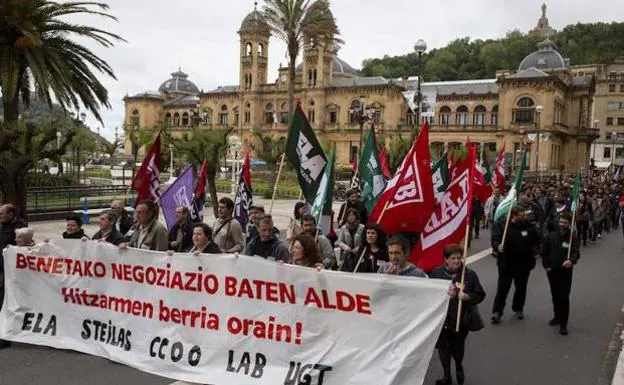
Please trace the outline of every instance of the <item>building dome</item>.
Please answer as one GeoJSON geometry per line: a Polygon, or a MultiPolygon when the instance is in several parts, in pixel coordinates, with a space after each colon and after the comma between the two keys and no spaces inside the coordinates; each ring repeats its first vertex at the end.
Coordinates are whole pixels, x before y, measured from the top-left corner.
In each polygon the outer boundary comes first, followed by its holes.
{"type": "Polygon", "coordinates": [[[538,50],[530,54],[523,59],[519,66],[518,71],[522,71],[531,68],[535,68],[547,71],[567,68],[567,62],[556,49],[555,43],[547,39],[538,44],[538,50]]]}
{"type": "Polygon", "coordinates": [[[259,31],[267,33],[270,33],[270,29],[266,21],[262,15],[255,9],[244,18],[240,28],[239,32],[252,31],[259,31]]]}
{"type": "Polygon", "coordinates": [[[197,86],[192,82],[188,79],[188,75],[180,70],[171,74],[172,78],[164,82],[163,82],[159,88],[159,92],[164,93],[176,93],[193,94],[197,94],[200,92],[197,86]]]}
{"type": "MultiPolygon", "coordinates": [[[[357,74],[357,71],[353,67],[343,60],[336,56],[334,56],[332,63],[332,71],[334,74],[338,74],[342,73],[347,74],[357,74]]],[[[296,72],[299,73],[303,72],[303,63],[300,63],[296,68],[296,72]]]]}

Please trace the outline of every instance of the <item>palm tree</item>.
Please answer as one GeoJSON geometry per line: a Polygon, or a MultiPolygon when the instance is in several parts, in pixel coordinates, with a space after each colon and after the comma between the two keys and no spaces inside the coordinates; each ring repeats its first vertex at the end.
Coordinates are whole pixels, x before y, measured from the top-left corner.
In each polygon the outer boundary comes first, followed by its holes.
{"type": "Polygon", "coordinates": [[[296,60],[304,43],[304,38],[312,38],[319,41],[323,38],[335,46],[343,42],[336,37],[339,33],[338,27],[331,11],[328,0],[318,0],[312,3],[308,0],[265,0],[265,4],[262,10],[262,14],[273,33],[285,43],[287,47],[289,80],[288,89],[288,103],[291,114],[294,110],[294,92],[296,60]]]}
{"type": "Polygon", "coordinates": [[[9,123],[17,121],[19,114],[19,99],[28,104],[31,95],[30,84],[34,83],[39,94],[51,105],[53,97],[61,107],[79,109],[80,102],[101,122],[99,108],[103,106],[109,108],[108,93],[91,69],[115,78],[112,68],[104,61],[87,48],[71,40],[69,36],[91,39],[106,47],[113,47],[113,41],[124,41],[120,36],[91,26],[70,23],[63,19],[68,16],[81,15],[96,15],[115,20],[113,16],[105,12],[109,7],[105,3],[91,2],[71,2],[59,3],[47,0],[3,0],[0,4],[0,51],[0,84],[2,88],[4,109],[4,121],[9,123]]]}
{"type": "Polygon", "coordinates": [[[4,200],[17,206],[21,217],[26,218],[26,204],[27,186],[25,181],[29,170],[41,159],[58,157],[63,154],[75,135],[75,128],[66,132],[64,140],[57,146],[48,146],[56,140],[57,127],[44,127],[38,124],[19,122],[20,102],[28,107],[34,89],[35,95],[51,106],[53,100],[65,110],[72,109],[78,110],[81,104],[101,122],[100,107],[110,107],[108,93],[94,72],[115,78],[112,68],[104,61],[83,45],[76,43],[72,38],[84,38],[92,40],[105,47],[112,47],[114,42],[124,40],[117,35],[86,25],[69,23],[66,18],[83,15],[93,15],[115,20],[113,16],[107,13],[108,5],[96,2],[58,2],[46,0],[1,0],[0,6],[0,87],[3,96],[2,100],[4,121],[0,125],[0,186],[4,200]]]}

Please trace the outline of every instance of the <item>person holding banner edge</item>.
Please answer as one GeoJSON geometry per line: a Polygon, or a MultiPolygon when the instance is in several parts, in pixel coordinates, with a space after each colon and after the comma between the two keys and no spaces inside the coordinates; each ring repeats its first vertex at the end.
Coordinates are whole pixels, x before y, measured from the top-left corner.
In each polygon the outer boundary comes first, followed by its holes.
{"type": "Polygon", "coordinates": [[[484,326],[476,306],[485,299],[486,294],[475,271],[465,267],[464,283],[463,290],[460,290],[460,278],[463,267],[462,261],[464,252],[461,246],[451,243],[444,248],[444,265],[436,269],[430,274],[430,278],[447,280],[451,281],[448,292],[450,299],[444,324],[436,345],[444,373],[444,377],[436,381],[436,385],[452,385],[451,370],[451,357],[455,362],[457,383],[461,385],[465,383],[465,375],[463,365],[463,360],[465,348],[465,341],[470,331],[479,330],[484,326]],[[459,301],[463,302],[465,306],[461,315],[459,331],[456,331],[456,324],[459,310],[459,301]]]}
{"type": "Polygon", "coordinates": [[[162,224],[158,222],[158,206],[154,201],[146,199],[140,202],[137,206],[135,212],[136,220],[135,229],[128,243],[120,243],[119,246],[122,249],[129,247],[137,248],[146,250],[165,251],[168,249],[168,233],[166,229],[162,224]]]}
{"type": "Polygon", "coordinates": [[[192,238],[193,246],[187,251],[191,253],[204,254],[217,254],[221,253],[217,245],[213,242],[212,235],[212,230],[207,224],[203,223],[196,223],[193,228],[192,238]]]}

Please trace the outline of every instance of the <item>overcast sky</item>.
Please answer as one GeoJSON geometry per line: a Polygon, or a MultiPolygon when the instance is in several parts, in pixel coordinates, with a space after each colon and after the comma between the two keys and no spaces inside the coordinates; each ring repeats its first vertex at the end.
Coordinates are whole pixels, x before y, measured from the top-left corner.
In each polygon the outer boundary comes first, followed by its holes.
{"type": "MultiPolygon", "coordinates": [[[[243,19],[253,8],[252,0],[103,0],[111,6],[110,11],[120,22],[110,22],[98,17],[79,18],[79,22],[97,26],[120,35],[128,41],[113,48],[106,49],[87,43],[114,68],[118,81],[101,77],[109,91],[112,109],[101,111],[105,121],[102,133],[109,138],[113,137],[114,127],[121,127],[123,119],[123,96],[149,90],[157,90],[160,84],[168,78],[179,66],[200,89],[209,90],[222,85],[238,84],[239,41],[237,32],[243,19]]],[[[445,0],[438,2],[403,0],[331,0],[332,8],[345,43],[338,56],[359,69],[363,59],[404,54],[411,51],[415,40],[422,37],[430,48],[441,47],[455,38],[467,36],[484,39],[504,36],[507,31],[517,28],[525,32],[535,27],[541,14],[541,1],[527,0],[445,0]]],[[[624,7],[616,6],[617,0],[550,0],[548,4],[548,15],[551,26],[556,29],[578,22],[624,21],[624,7]]],[[[275,80],[280,62],[285,63],[285,44],[272,37],[269,53],[269,81],[275,80]]],[[[92,128],[102,125],[89,116],[88,121],[92,128]]]]}

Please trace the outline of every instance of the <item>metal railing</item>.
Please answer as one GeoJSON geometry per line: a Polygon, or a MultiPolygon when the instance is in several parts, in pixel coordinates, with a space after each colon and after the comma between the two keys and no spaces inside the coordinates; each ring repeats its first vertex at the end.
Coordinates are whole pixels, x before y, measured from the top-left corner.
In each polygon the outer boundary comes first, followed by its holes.
{"type": "Polygon", "coordinates": [[[27,193],[27,211],[30,213],[37,213],[67,211],[71,211],[83,209],[83,198],[87,198],[88,206],[91,209],[104,208],[109,207],[111,200],[116,199],[124,199],[128,204],[131,197],[126,186],[74,186],[73,187],[49,188],[30,188],[27,193]]]}

